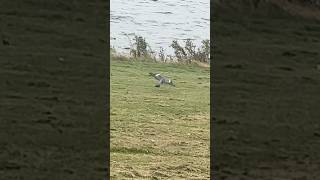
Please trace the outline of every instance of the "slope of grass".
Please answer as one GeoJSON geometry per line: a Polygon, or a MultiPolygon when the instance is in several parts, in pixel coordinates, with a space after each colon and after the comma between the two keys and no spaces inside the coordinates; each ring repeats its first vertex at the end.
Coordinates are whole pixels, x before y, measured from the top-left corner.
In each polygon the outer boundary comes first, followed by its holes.
{"type": "Polygon", "coordinates": [[[111,131],[111,177],[115,179],[163,179],[181,179],[196,178],[209,179],[209,109],[210,105],[209,94],[210,81],[209,72],[209,68],[201,67],[194,65],[186,65],[168,64],[148,62],[134,62],[113,58],[111,62],[111,119],[110,123],[111,131]],[[148,72],[159,72],[173,79],[177,87],[165,86],[158,88],[154,86],[156,81],[152,77],[148,76],[148,72]]]}
{"type": "Polygon", "coordinates": [[[106,112],[105,103],[107,98],[105,89],[107,65],[106,56],[107,39],[105,15],[107,3],[101,0],[91,2],[83,0],[75,1],[50,0],[45,1],[30,0],[26,1],[1,1],[0,13],[0,105],[0,179],[4,180],[15,179],[66,179],[70,180],[89,179],[101,179],[107,175],[106,150],[106,112]]]}
{"type": "MultiPolygon", "coordinates": [[[[228,14],[217,7],[214,13],[214,36],[217,47],[214,53],[213,69],[215,77],[214,81],[215,115],[216,119],[213,131],[216,135],[215,145],[217,149],[217,158],[215,164],[217,179],[236,179],[240,178],[248,180],[259,179],[316,179],[319,175],[320,156],[319,121],[320,114],[318,109],[320,86],[320,71],[316,68],[320,63],[320,31],[318,21],[293,17],[289,15],[274,14],[277,18],[262,14],[255,16],[249,14],[243,14],[229,9],[228,14]]],[[[259,10],[265,7],[261,6],[259,10]]]]}

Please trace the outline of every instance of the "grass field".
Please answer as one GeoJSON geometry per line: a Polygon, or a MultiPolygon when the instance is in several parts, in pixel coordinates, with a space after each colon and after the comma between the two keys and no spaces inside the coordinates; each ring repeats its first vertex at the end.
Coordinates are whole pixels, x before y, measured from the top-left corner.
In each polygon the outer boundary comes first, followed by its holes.
{"type": "Polygon", "coordinates": [[[214,53],[213,69],[215,77],[213,80],[215,113],[216,120],[212,130],[216,137],[215,146],[217,150],[215,163],[216,179],[237,179],[254,180],[259,179],[263,180],[276,179],[288,180],[295,179],[318,179],[319,175],[320,156],[318,152],[320,151],[319,94],[320,71],[316,68],[320,63],[320,30],[319,21],[292,15],[267,3],[261,5],[256,9],[244,3],[249,1],[229,1],[215,4],[213,11],[213,30],[216,46],[214,53]]]}
{"type": "Polygon", "coordinates": [[[209,179],[209,143],[210,137],[209,133],[210,103],[209,97],[210,79],[210,69],[193,65],[169,64],[149,62],[137,62],[122,60],[116,58],[112,58],[111,63],[111,114],[110,118],[111,138],[111,178],[116,179],[199,179],[209,179]],[[152,77],[148,76],[148,72],[159,72],[173,79],[177,87],[165,86],[159,88],[155,87],[155,81],[152,77]]]}
{"type": "Polygon", "coordinates": [[[74,1],[51,0],[47,1],[27,0],[29,1],[1,1],[0,10],[0,94],[0,180],[25,179],[66,179],[70,180],[89,179],[100,179],[108,174],[106,165],[107,145],[106,99],[107,94],[105,90],[107,85],[106,81],[107,63],[106,59],[107,37],[105,16],[106,8],[106,3],[101,0],[93,2],[84,0],[74,1]]]}

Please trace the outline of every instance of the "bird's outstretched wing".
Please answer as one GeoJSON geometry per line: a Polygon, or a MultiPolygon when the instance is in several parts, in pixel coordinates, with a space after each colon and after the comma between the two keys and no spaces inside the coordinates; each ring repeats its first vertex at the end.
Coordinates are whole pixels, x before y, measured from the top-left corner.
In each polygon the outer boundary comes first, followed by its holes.
{"type": "Polygon", "coordinates": [[[158,79],[157,85],[156,83],[155,87],[159,87],[163,84],[168,84],[175,87],[175,85],[172,80],[169,79],[165,77],[158,73],[149,73],[150,76],[153,76],[157,81],[158,79]]]}
{"type": "Polygon", "coordinates": [[[163,78],[161,74],[157,73],[149,73],[149,75],[153,77],[157,80],[159,80],[163,78]]]}

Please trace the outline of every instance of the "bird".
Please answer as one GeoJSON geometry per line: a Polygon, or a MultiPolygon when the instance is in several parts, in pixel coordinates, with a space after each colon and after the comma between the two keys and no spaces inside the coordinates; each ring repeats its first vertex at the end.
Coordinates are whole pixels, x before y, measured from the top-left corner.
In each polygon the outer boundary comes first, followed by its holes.
{"type": "Polygon", "coordinates": [[[172,80],[165,77],[158,73],[149,73],[149,75],[153,77],[157,80],[158,80],[158,83],[154,86],[156,87],[160,87],[160,85],[162,85],[167,84],[175,87],[175,85],[172,80]]]}

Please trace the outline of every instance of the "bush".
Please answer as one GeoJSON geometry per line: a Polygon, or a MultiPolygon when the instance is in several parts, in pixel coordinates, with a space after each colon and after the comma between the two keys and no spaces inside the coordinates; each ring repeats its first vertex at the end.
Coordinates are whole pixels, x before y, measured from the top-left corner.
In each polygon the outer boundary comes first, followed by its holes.
{"type": "Polygon", "coordinates": [[[173,40],[172,44],[171,45],[171,46],[174,50],[175,56],[179,62],[182,62],[185,58],[186,60],[187,55],[184,49],[177,41],[178,40],[173,40]]]}
{"type": "Polygon", "coordinates": [[[154,61],[158,60],[162,62],[172,62],[175,60],[179,62],[187,63],[191,63],[193,61],[197,61],[201,62],[210,63],[210,40],[203,40],[200,47],[196,48],[196,46],[191,39],[186,39],[184,47],[179,44],[177,40],[173,40],[171,45],[170,45],[174,50],[174,56],[170,55],[165,55],[165,51],[161,46],[158,54],[158,58],[156,60],[156,57],[149,45],[143,37],[135,35],[133,45],[130,40],[131,45],[130,50],[130,56],[141,59],[141,58],[145,60],[154,60],[154,61]]]}
{"type": "Polygon", "coordinates": [[[160,46],[159,57],[160,61],[162,62],[166,62],[167,60],[167,58],[165,56],[164,49],[161,47],[160,46]]]}
{"type": "Polygon", "coordinates": [[[178,62],[182,62],[191,63],[192,61],[196,61],[209,63],[210,61],[210,40],[203,40],[202,43],[201,47],[196,49],[196,47],[190,39],[187,39],[185,43],[185,45],[183,48],[175,39],[172,43],[171,46],[174,50],[175,56],[177,58],[178,62]]]}
{"type": "Polygon", "coordinates": [[[142,36],[139,36],[135,35],[133,47],[130,48],[130,55],[131,55],[136,58],[138,57],[151,58],[153,53],[150,47],[146,41],[142,36]]]}

